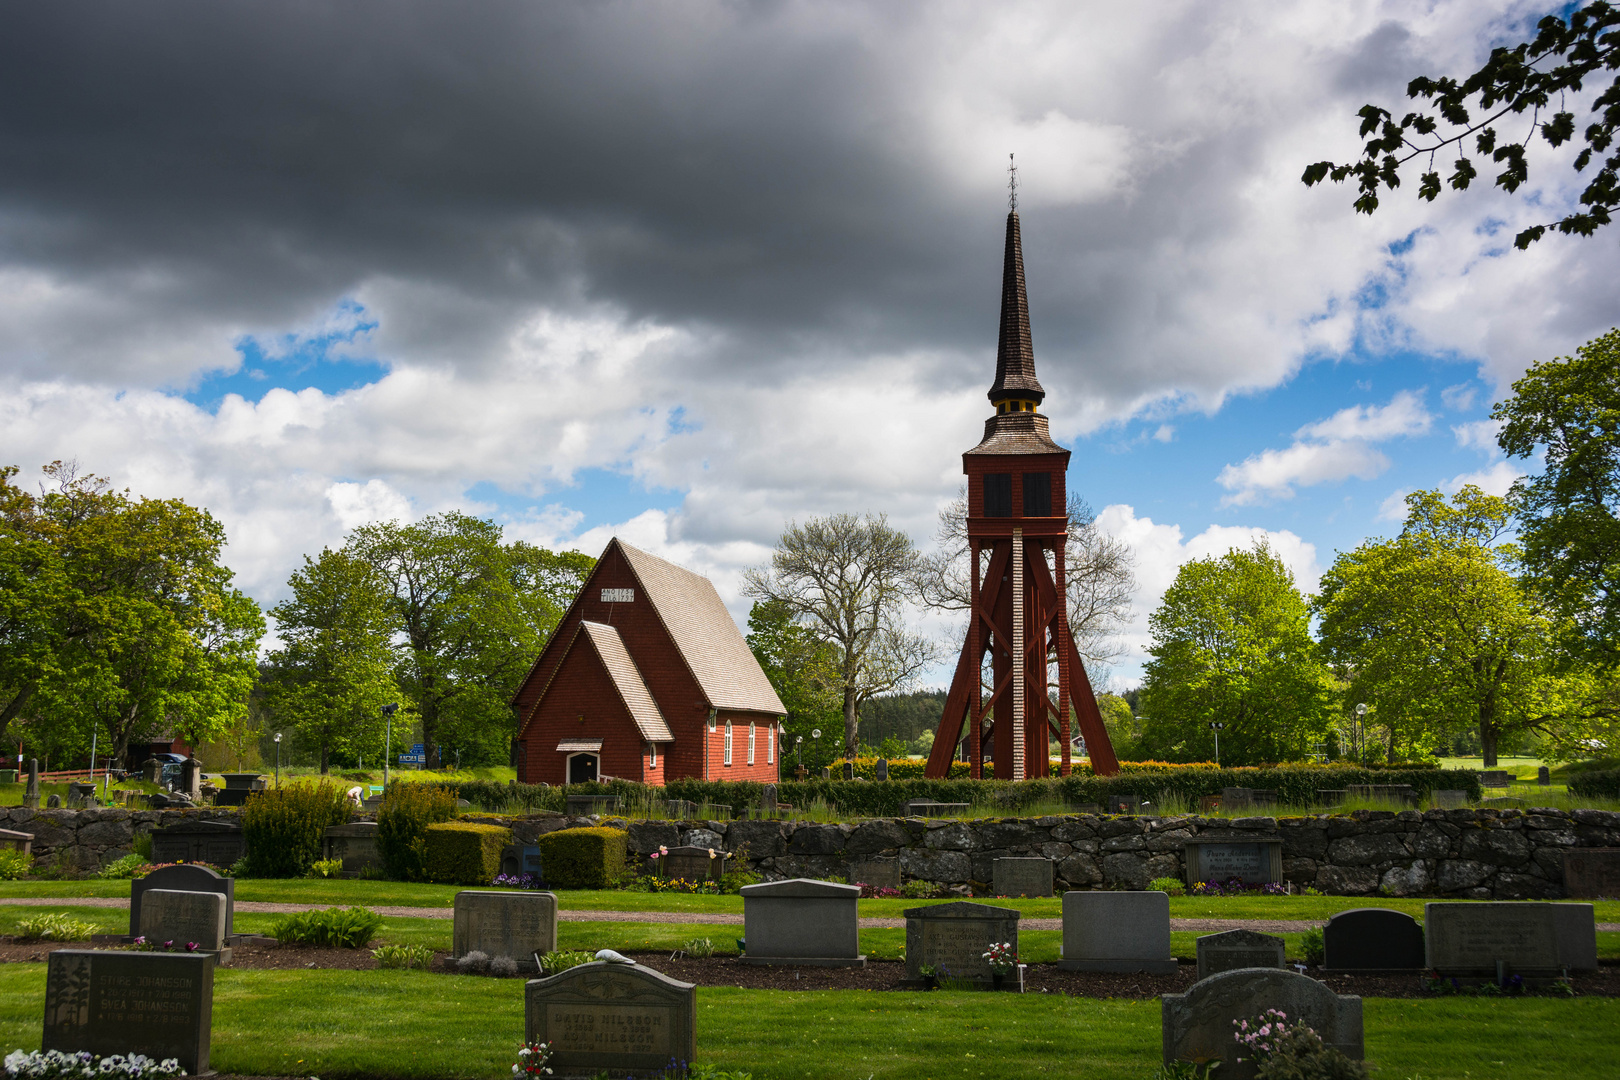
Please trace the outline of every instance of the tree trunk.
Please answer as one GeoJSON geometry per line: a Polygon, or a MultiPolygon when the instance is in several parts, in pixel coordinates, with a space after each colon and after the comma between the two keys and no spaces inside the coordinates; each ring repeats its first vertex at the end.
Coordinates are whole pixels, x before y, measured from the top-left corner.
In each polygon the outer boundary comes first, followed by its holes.
{"type": "Polygon", "coordinates": [[[329,764],[329,749],[327,741],[323,737],[320,750],[320,771],[321,775],[328,775],[330,771],[329,764]]]}
{"type": "Polygon", "coordinates": [[[858,739],[858,723],[856,693],[855,686],[846,685],[844,692],[845,757],[852,760],[857,756],[859,746],[858,739]]]}
{"type": "Polygon", "coordinates": [[[35,687],[30,683],[17,692],[11,700],[0,713],[0,746],[5,743],[10,722],[19,714],[33,695],[35,687]]]}
{"type": "Polygon", "coordinates": [[[1488,768],[1495,768],[1497,764],[1497,734],[1492,723],[1482,718],[1479,726],[1483,756],[1483,767],[1488,768]]]}

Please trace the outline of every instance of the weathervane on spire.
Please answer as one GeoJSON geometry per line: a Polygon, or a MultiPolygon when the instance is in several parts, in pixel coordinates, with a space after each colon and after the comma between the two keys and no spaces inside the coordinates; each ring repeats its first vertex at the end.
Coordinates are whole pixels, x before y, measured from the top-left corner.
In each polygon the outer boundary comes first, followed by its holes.
{"type": "Polygon", "coordinates": [[[1016,212],[1017,206],[1018,172],[1013,153],[1009,153],[1009,178],[1008,182],[1009,198],[1009,212],[1016,212]]]}

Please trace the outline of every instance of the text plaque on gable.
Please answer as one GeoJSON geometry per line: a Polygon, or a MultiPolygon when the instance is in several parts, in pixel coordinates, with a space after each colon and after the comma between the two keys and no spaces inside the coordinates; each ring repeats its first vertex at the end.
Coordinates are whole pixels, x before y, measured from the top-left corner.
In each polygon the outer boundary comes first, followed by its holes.
{"type": "Polygon", "coordinates": [[[634,588],[602,588],[601,593],[601,603],[629,603],[634,601],[634,588]]]}

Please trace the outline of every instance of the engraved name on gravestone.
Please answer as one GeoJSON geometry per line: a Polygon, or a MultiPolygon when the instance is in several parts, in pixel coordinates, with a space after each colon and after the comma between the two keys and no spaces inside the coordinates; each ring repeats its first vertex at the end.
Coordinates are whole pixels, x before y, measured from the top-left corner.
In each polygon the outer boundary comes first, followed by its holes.
{"type": "Polygon", "coordinates": [[[1008,943],[1017,951],[1019,911],[962,901],[906,910],[906,974],[908,980],[921,981],[921,966],[934,967],[945,977],[992,982],[992,971],[983,955],[991,943],[1008,943]]]}
{"type": "Polygon", "coordinates": [[[1285,966],[1285,944],[1282,938],[1241,929],[1198,937],[1196,941],[1197,972],[1200,980],[1222,972],[1245,968],[1281,968],[1285,966]]]}
{"type": "Polygon", "coordinates": [[[242,825],[231,822],[197,820],[181,822],[152,832],[152,861],[160,863],[184,861],[189,862],[204,862],[220,866],[230,866],[243,857],[245,849],[242,825]]]}
{"type": "Polygon", "coordinates": [[[140,934],[142,899],[146,892],[159,889],[192,892],[216,892],[225,896],[225,921],[224,932],[227,938],[233,935],[234,897],[235,879],[225,877],[206,867],[192,865],[163,866],[143,878],[131,880],[130,919],[130,937],[140,934]]]}
{"type": "Polygon", "coordinates": [[[222,893],[155,889],[143,894],[139,932],[149,942],[160,944],[171,941],[179,948],[194,943],[203,951],[219,952],[225,948],[225,897],[222,893]]]}
{"type": "Polygon", "coordinates": [[[1052,860],[1042,857],[996,858],[993,863],[993,888],[995,895],[1010,897],[1049,897],[1053,895],[1054,868],[1052,860]]]}
{"type": "Polygon", "coordinates": [[[1514,903],[1455,903],[1425,903],[1425,930],[1427,966],[1443,975],[1495,975],[1498,962],[1505,964],[1508,974],[1556,974],[1558,967],[1557,931],[1549,905],[1514,903]]]}
{"type": "Polygon", "coordinates": [[[1225,839],[1189,838],[1183,842],[1188,885],[1205,880],[1224,882],[1235,878],[1247,884],[1263,884],[1280,882],[1282,875],[1281,838],[1244,837],[1225,839]]]}
{"type": "Polygon", "coordinates": [[[597,962],[574,967],[552,977],[530,981],[525,986],[526,1041],[552,1043],[553,1056],[549,1064],[557,1078],[593,1077],[601,1073],[636,1076],[653,1075],[669,1066],[671,1059],[690,1063],[695,1055],[696,985],[679,982],[641,965],[597,962]]]}
{"type": "Polygon", "coordinates": [[[666,878],[692,881],[717,880],[725,873],[726,853],[719,849],[688,845],[672,848],[657,860],[657,868],[660,875],[666,878]]]}
{"type": "Polygon", "coordinates": [[[475,950],[492,957],[510,957],[523,967],[534,968],[533,954],[551,952],[557,949],[557,919],[558,901],[555,893],[535,891],[502,892],[469,890],[457,892],[454,902],[453,931],[453,956],[459,958],[475,950]]]}
{"type": "Polygon", "coordinates": [[[174,1057],[189,1075],[208,1075],[214,964],[214,955],[105,951],[57,950],[48,957],[42,1049],[71,1052],[86,1051],[99,1056],[138,1053],[159,1060],[174,1057]]]}

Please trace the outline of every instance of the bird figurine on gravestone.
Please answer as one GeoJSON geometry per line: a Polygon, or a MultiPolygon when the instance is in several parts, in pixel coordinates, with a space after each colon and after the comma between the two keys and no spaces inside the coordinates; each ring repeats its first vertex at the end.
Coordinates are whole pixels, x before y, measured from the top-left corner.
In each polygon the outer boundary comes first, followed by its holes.
{"type": "Polygon", "coordinates": [[[613,963],[634,964],[634,961],[611,949],[603,949],[596,952],[595,957],[596,961],[603,961],[613,963]]]}

